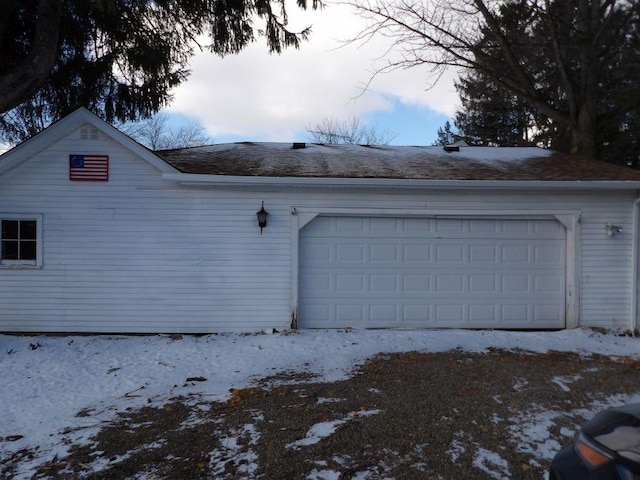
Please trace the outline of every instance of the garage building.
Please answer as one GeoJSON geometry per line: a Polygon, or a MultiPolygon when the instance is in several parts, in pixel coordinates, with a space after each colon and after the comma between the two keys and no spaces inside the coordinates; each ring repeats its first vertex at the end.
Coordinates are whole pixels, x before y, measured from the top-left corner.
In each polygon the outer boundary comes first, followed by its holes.
{"type": "Polygon", "coordinates": [[[304,328],[470,328],[553,329],[593,326],[623,330],[638,328],[638,230],[640,171],[534,148],[357,146],[292,143],[234,143],[159,152],[151,152],[82,108],[0,157],[0,210],[2,249],[0,260],[0,332],[166,332],[199,333],[304,328]],[[255,212],[269,212],[262,228],[255,212]]]}

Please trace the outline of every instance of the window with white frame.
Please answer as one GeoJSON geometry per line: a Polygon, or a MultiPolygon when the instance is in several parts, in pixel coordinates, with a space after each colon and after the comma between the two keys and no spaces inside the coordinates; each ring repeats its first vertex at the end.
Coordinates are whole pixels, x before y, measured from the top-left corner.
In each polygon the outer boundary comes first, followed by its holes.
{"type": "Polygon", "coordinates": [[[42,248],[41,241],[42,236],[41,231],[41,216],[37,215],[0,215],[0,267],[40,266],[42,262],[41,255],[42,248]]]}

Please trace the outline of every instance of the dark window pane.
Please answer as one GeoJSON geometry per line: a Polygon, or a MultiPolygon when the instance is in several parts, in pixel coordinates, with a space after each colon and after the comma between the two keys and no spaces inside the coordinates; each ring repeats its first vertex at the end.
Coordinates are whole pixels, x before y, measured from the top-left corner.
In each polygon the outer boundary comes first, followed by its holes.
{"type": "Polygon", "coordinates": [[[2,239],[18,239],[18,220],[2,220],[2,239]]]}
{"type": "Polygon", "coordinates": [[[36,221],[32,220],[21,220],[20,223],[20,240],[36,240],[36,221]]]}
{"type": "Polygon", "coordinates": [[[19,258],[18,254],[19,250],[18,247],[19,241],[8,241],[2,240],[2,251],[1,258],[4,260],[18,260],[19,258]]]}
{"type": "Polygon", "coordinates": [[[35,261],[37,254],[37,221],[32,219],[3,219],[1,222],[2,233],[0,255],[0,260],[9,261],[35,261]]]}
{"type": "Polygon", "coordinates": [[[20,244],[20,260],[36,260],[36,241],[21,241],[20,244]]]}

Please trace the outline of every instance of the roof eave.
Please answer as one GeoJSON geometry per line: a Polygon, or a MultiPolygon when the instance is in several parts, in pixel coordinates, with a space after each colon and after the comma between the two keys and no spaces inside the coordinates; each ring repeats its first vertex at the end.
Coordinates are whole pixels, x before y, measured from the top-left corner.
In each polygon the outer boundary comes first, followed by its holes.
{"type": "Polygon", "coordinates": [[[564,180],[558,181],[536,180],[456,180],[422,179],[374,178],[311,177],[232,176],[204,174],[169,173],[162,175],[164,179],[186,185],[193,185],[227,187],[252,187],[259,188],[263,187],[278,188],[294,187],[337,188],[383,188],[406,189],[424,188],[441,189],[473,189],[477,190],[492,189],[510,189],[525,188],[535,190],[561,189],[582,190],[635,190],[640,189],[640,181],[586,180],[564,180]]]}

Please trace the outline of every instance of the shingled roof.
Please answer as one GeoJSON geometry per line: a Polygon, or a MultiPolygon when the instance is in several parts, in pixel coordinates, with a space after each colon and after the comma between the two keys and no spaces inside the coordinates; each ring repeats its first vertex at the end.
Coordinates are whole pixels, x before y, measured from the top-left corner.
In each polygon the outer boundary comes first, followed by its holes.
{"type": "Polygon", "coordinates": [[[376,178],[399,179],[450,180],[557,181],[640,181],[640,171],[622,166],[604,163],[538,148],[524,147],[475,147],[461,146],[458,151],[446,151],[441,147],[409,146],[378,146],[266,143],[243,142],[153,152],[182,173],[229,176],[334,178],[376,178]]]}

